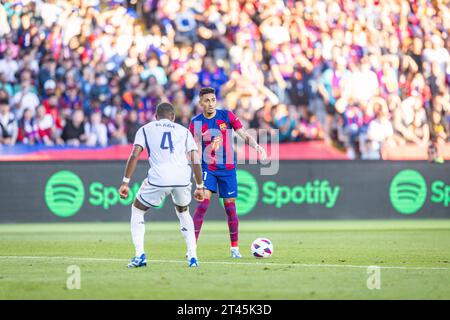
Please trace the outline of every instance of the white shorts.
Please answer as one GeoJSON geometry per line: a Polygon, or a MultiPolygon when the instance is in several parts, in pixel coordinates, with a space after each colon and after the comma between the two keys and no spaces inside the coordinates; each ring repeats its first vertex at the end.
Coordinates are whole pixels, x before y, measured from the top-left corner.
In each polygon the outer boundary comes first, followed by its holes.
{"type": "Polygon", "coordinates": [[[156,186],[149,183],[147,178],[142,184],[136,196],[139,202],[148,207],[156,207],[160,205],[163,200],[167,195],[171,194],[172,198],[174,204],[178,206],[188,206],[191,201],[191,183],[186,186],[174,186],[166,187],[156,186]]]}

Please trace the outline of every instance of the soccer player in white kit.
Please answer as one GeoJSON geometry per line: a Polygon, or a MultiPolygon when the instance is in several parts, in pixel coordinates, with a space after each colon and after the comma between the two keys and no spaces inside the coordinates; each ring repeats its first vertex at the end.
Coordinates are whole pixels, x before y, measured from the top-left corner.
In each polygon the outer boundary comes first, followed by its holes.
{"type": "Polygon", "coordinates": [[[144,215],[149,208],[159,206],[165,197],[171,193],[176,213],[180,221],[180,230],[186,242],[188,263],[191,268],[199,265],[196,252],[196,244],[194,224],[188,206],[191,201],[191,169],[188,158],[192,164],[197,186],[193,197],[198,201],[203,201],[204,197],[201,163],[197,150],[197,146],[190,131],[186,128],[173,122],[175,118],[175,110],[170,103],[162,102],[156,108],[156,121],[150,122],[143,126],[137,131],[132,151],[127,162],[122,183],[119,189],[121,198],[126,198],[129,193],[129,182],[135,170],[140,154],[146,148],[149,156],[150,168],[148,172],[148,177],[142,184],[137,194],[131,209],[131,234],[136,253],[128,265],[129,268],[147,266],[147,260],[144,248],[144,240],[145,228],[144,215]]]}

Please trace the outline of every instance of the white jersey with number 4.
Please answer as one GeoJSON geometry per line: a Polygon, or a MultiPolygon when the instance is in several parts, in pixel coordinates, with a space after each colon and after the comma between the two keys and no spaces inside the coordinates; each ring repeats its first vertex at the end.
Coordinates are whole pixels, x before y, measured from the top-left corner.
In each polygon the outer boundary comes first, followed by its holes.
{"type": "Polygon", "coordinates": [[[192,135],[188,129],[167,119],[160,120],[151,122],[143,126],[137,131],[134,144],[142,147],[147,150],[149,157],[150,168],[148,172],[148,184],[158,187],[180,187],[190,185],[191,177],[191,169],[186,154],[191,151],[198,150],[197,146],[192,135]]]}

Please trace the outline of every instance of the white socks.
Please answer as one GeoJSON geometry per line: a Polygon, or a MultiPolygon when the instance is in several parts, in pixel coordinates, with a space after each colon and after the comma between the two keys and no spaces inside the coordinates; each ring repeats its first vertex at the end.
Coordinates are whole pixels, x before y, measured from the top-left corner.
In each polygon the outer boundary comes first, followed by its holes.
{"type": "Polygon", "coordinates": [[[193,220],[189,212],[189,207],[187,210],[181,213],[176,209],[175,210],[180,221],[180,230],[185,240],[187,246],[187,250],[188,258],[189,259],[193,257],[197,258],[196,249],[197,248],[195,236],[195,230],[193,220]]]}
{"type": "Polygon", "coordinates": [[[132,240],[135,247],[135,251],[136,257],[140,257],[144,252],[144,244],[145,226],[144,217],[145,211],[139,209],[132,205],[131,208],[131,220],[130,222],[131,226],[131,230],[132,240]]]}
{"type": "MultiPolygon", "coordinates": [[[[132,205],[131,208],[131,231],[132,239],[135,249],[135,256],[140,257],[144,252],[144,244],[145,226],[144,217],[145,211],[139,209],[132,205]]],[[[180,230],[185,240],[189,259],[193,257],[197,257],[196,248],[197,248],[195,236],[195,230],[193,220],[189,212],[189,209],[181,213],[175,209],[180,222],[180,230]]]]}

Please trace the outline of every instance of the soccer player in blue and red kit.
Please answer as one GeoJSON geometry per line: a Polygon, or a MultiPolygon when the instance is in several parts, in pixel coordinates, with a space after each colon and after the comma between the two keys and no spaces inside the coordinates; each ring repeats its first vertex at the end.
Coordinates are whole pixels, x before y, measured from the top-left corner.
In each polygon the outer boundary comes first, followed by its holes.
{"type": "Polygon", "coordinates": [[[201,88],[199,93],[200,99],[199,104],[203,108],[203,112],[193,118],[190,124],[190,130],[200,147],[204,185],[204,200],[197,205],[194,215],[194,223],[196,239],[198,238],[209,203],[212,193],[219,193],[219,197],[223,198],[224,206],[228,222],[231,244],[231,257],[236,258],[241,258],[238,246],[238,227],[239,223],[236,208],[235,201],[238,195],[236,175],[236,158],[232,146],[232,130],[234,130],[243,140],[257,151],[261,159],[265,161],[266,155],[265,150],[248,133],[243,127],[239,119],[230,111],[216,109],[216,97],[214,88],[201,88]]]}

